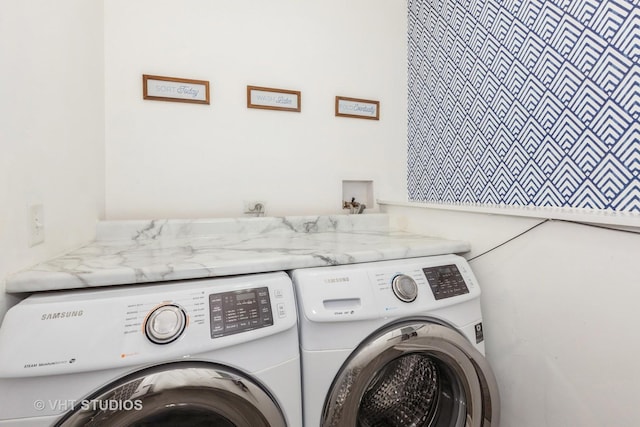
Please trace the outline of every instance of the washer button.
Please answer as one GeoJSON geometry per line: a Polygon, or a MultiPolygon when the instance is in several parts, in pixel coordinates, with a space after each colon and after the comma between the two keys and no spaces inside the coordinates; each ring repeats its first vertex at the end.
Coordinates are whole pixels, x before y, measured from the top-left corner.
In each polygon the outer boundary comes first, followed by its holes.
{"type": "Polygon", "coordinates": [[[402,301],[408,303],[413,301],[417,298],[418,292],[418,288],[417,284],[413,278],[407,275],[403,274],[399,274],[393,278],[392,283],[392,289],[396,297],[402,301]]]}

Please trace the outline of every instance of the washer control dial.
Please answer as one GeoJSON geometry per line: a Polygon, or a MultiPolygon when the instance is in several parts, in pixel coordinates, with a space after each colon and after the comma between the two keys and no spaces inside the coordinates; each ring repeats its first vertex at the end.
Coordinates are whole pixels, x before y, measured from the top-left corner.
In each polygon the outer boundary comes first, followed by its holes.
{"type": "Polygon", "coordinates": [[[158,307],[150,313],[145,322],[145,332],[149,340],[156,344],[167,344],[179,338],[184,331],[186,326],[186,314],[182,308],[174,304],[167,304],[158,307]]]}
{"type": "Polygon", "coordinates": [[[392,283],[392,289],[396,297],[402,301],[408,303],[413,301],[417,298],[418,292],[418,288],[417,284],[413,278],[407,275],[403,274],[398,274],[393,278],[392,283]]]}

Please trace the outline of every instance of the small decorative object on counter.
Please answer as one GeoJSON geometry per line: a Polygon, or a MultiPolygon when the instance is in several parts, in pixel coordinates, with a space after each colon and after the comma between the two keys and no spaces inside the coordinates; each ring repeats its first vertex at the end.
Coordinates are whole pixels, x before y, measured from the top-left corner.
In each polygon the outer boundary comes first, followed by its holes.
{"type": "Polygon", "coordinates": [[[355,197],[352,197],[351,202],[344,201],[343,204],[343,209],[350,209],[350,214],[362,214],[364,210],[365,208],[366,210],[366,205],[360,203],[355,200],[355,197]]]}

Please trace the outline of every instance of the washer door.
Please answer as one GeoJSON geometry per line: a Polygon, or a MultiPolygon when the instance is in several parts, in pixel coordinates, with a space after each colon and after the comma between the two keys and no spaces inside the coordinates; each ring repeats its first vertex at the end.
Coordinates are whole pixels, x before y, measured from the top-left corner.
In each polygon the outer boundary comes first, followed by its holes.
{"type": "Polygon", "coordinates": [[[286,427],[285,416],[273,397],[255,381],[230,368],[209,363],[187,362],[176,362],[150,368],[125,377],[77,404],[75,408],[55,425],[64,427],[75,426],[175,426],[180,425],[230,427],[286,427]]]}
{"type": "Polygon", "coordinates": [[[494,375],[484,357],[459,333],[450,327],[421,320],[411,320],[390,325],[375,333],[356,350],[345,363],[335,379],[324,406],[321,425],[325,427],[351,426],[366,427],[390,426],[439,427],[497,426],[499,422],[499,395],[494,375]]]}

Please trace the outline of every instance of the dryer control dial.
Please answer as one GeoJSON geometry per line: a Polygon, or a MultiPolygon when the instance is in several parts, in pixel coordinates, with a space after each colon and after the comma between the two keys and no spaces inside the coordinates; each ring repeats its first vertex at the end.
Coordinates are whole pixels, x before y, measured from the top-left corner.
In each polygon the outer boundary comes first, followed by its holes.
{"type": "Polygon", "coordinates": [[[156,308],[148,316],[145,323],[145,332],[149,340],[156,344],[167,344],[179,338],[185,329],[187,321],[186,314],[182,308],[174,304],[166,304],[156,308]]]}
{"type": "Polygon", "coordinates": [[[398,274],[393,278],[392,283],[392,289],[396,297],[402,301],[408,303],[413,301],[417,298],[418,292],[418,288],[417,284],[413,278],[407,275],[403,274],[398,274]]]}

